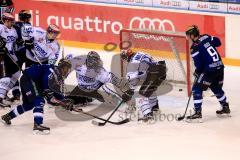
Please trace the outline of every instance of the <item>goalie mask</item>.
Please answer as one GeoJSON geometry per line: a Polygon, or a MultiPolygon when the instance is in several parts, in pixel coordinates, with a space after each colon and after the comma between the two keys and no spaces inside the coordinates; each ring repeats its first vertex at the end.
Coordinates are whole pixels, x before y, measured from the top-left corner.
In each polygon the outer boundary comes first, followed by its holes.
{"type": "Polygon", "coordinates": [[[101,60],[99,55],[98,53],[94,51],[90,51],[87,55],[86,64],[87,68],[97,68],[102,67],[102,60],[101,60]]]}
{"type": "Polygon", "coordinates": [[[53,40],[52,41],[55,40],[55,39],[60,37],[60,29],[57,25],[53,24],[50,24],[47,29],[47,36],[48,40],[51,40],[49,41],[53,40]]]}
{"type": "Polygon", "coordinates": [[[134,52],[133,53],[132,49],[128,49],[126,50],[122,50],[120,54],[121,59],[125,61],[128,61],[129,62],[131,57],[133,56],[134,52]]]}

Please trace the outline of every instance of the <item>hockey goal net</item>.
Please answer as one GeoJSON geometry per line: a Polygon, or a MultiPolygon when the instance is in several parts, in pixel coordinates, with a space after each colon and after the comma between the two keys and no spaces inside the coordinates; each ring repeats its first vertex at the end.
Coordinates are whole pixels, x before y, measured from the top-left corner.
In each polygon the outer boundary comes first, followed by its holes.
{"type": "MultiPolygon", "coordinates": [[[[185,36],[185,34],[181,32],[165,32],[150,30],[152,31],[146,30],[133,30],[125,29],[120,31],[120,49],[126,49],[130,48],[135,51],[139,51],[144,52],[152,56],[156,61],[165,60],[167,67],[167,78],[166,80],[172,84],[180,84],[180,86],[186,87],[188,95],[190,94],[192,77],[191,73],[193,69],[190,57],[189,50],[189,43],[185,36]]],[[[125,76],[126,68],[126,63],[121,61],[121,68],[122,76],[125,76]]]]}

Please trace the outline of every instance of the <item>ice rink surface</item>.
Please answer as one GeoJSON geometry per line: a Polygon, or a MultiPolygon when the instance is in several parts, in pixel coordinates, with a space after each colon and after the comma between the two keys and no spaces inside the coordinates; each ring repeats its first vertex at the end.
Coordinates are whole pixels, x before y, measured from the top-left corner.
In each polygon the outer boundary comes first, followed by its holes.
{"type": "MultiPolygon", "coordinates": [[[[219,107],[219,103],[215,97],[212,97],[210,93],[205,94],[203,105],[203,117],[204,123],[188,123],[183,121],[179,122],[172,119],[171,115],[175,115],[179,113],[183,113],[188,99],[185,93],[174,90],[166,95],[159,96],[159,105],[163,114],[170,115],[169,120],[163,120],[151,125],[147,125],[139,124],[135,121],[119,126],[108,124],[103,127],[93,126],[90,121],[81,122],[79,121],[63,121],[57,118],[54,112],[54,108],[49,108],[46,104],[44,119],[45,124],[51,128],[51,135],[33,135],[32,131],[33,123],[33,115],[31,111],[17,118],[12,121],[12,126],[5,126],[0,123],[0,160],[68,160],[98,160],[152,160],[156,159],[168,160],[187,159],[191,160],[216,159],[220,160],[233,159],[239,159],[240,155],[240,95],[240,88],[239,84],[240,80],[240,67],[234,67],[226,66],[225,71],[225,79],[224,88],[226,92],[232,113],[232,118],[220,118],[216,117],[215,112],[219,107]]],[[[118,112],[112,120],[119,120],[118,114],[122,112],[118,112]]],[[[1,109],[0,116],[9,111],[1,109]]],[[[193,107],[192,100],[190,106],[193,107]]],[[[71,48],[68,49],[71,53],[71,48]]],[[[94,104],[98,102],[94,101],[94,104]]]]}

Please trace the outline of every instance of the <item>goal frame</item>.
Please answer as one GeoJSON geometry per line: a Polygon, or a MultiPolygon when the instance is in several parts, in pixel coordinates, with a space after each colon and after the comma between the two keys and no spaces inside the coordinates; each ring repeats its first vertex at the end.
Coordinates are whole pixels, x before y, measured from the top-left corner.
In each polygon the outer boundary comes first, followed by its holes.
{"type": "MultiPolygon", "coordinates": [[[[145,34],[161,36],[172,37],[179,38],[183,38],[185,39],[186,49],[186,77],[187,93],[189,97],[191,93],[191,77],[190,73],[191,71],[190,66],[191,68],[190,59],[190,47],[189,49],[190,44],[189,40],[186,38],[185,33],[181,32],[176,32],[160,31],[152,30],[128,29],[122,29],[119,34],[120,36],[120,41],[119,46],[120,50],[124,48],[122,46],[123,42],[123,38],[122,33],[124,32],[140,34],[145,34]]],[[[121,59],[121,76],[123,76],[123,62],[121,59]]]]}

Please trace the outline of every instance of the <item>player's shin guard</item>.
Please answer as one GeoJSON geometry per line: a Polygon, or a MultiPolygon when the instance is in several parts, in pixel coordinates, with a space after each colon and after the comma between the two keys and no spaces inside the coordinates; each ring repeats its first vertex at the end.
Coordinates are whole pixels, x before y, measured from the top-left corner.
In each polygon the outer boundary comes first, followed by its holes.
{"type": "Polygon", "coordinates": [[[41,107],[37,107],[39,106],[35,107],[33,111],[34,119],[34,124],[35,122],[38,126],[39,125],[43,123],[43,108],[41,107]]]}
{"type": "Polygon", "coordinates": [[[189,116],[186,117],[186,121],[189,122],[200,122],[201,124],[202,120],[202,91],[200,90],[195,90],[193,91],[194,107],[194,113],[189,116]]]}
{"type": "Polygon", "coordinates": [[[142,97],[137,100],[137,107],[138,105],[143,115],[143,118],[139,118],[138,121],[141,121],[145,123],[153,123],[155,122],[153,113],[152,109],[157,103],[157,97],[153,97],[145,98],[147,97],[142,97]]]}
{"type": "Polygon", "coordinates": [[[19,83],[18,80],[12,89],[12,93],[13,97],[11,99],[12,102],[16,100],[20,100],[20,94],[19,83]]]}
{"type": "Polygon", "coordinates": [[[219,115],[226,115],[230,116],[230,111],[231,113],[229,106],[229,102],[228,104],[227,99],[223,90],[221,89],[223,88],[215,88],[217,89],[212,89],[212,90],[216,96],[218,100],[221,105],[221,109],[216,111],[216,114],[219,115]]]}

